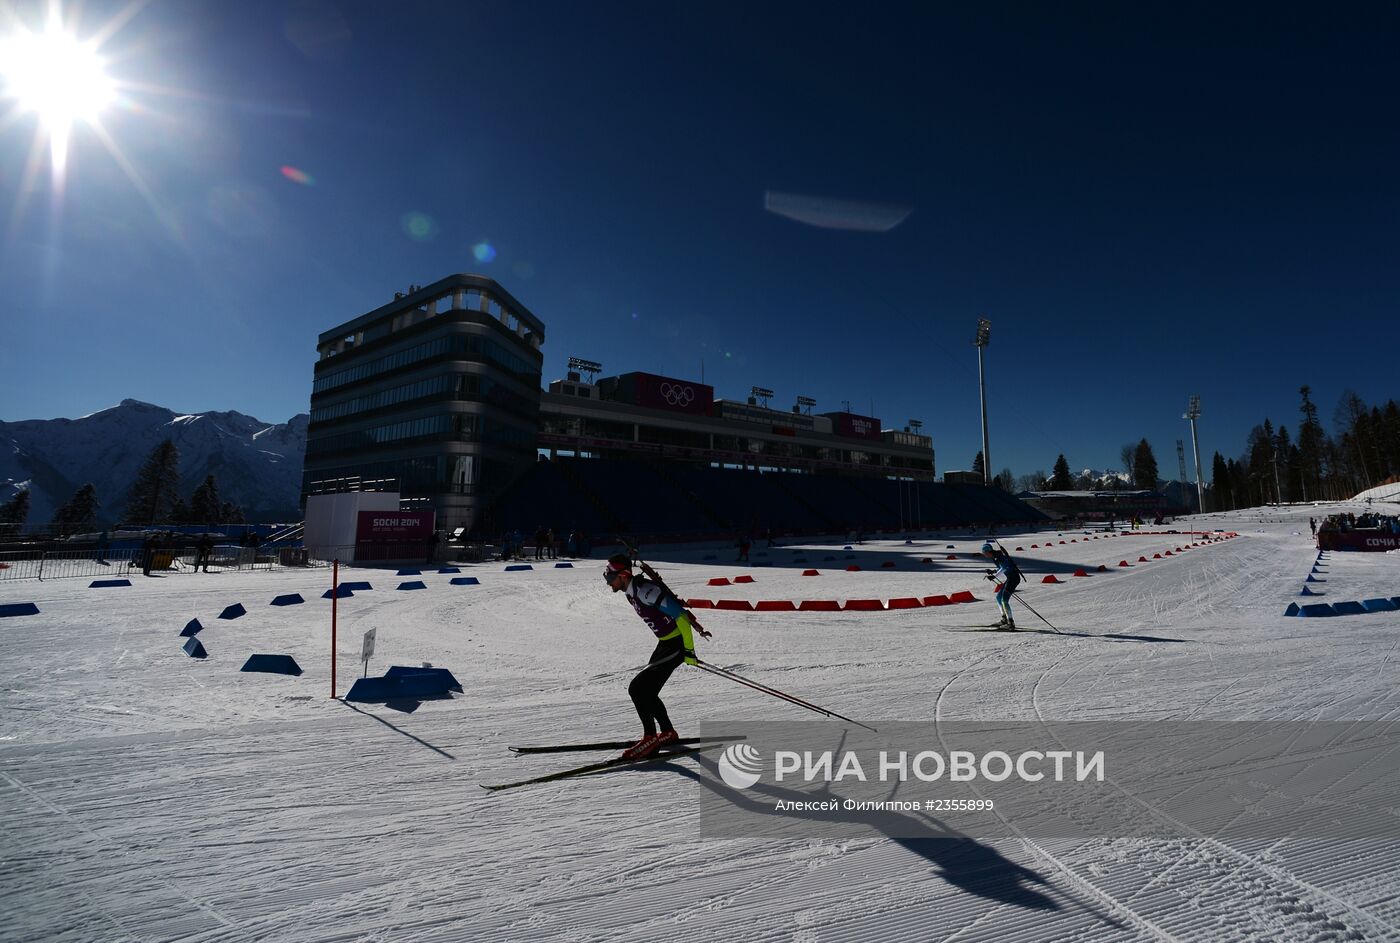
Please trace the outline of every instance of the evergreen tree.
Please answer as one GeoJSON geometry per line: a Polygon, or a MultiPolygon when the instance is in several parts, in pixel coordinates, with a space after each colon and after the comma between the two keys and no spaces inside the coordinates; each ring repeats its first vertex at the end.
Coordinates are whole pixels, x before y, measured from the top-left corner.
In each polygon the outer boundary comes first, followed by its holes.
{"type": "Polygon", "coordinates": [[[1010,493],[1014,486],[1014,477],[1010,468],[1003,468],[1001,472],[994,478],[993,482],[994,486],[1003,491],[1010,493]]]}
{"type": "Polygon", "coordinates": [[[15,525],[13,529],[17,531],[22,528],[27,521],[31,500],[29,488],[24,488],[17,491],[11,499],[0,507],[0,524],[6,524],[15,525]]]}
{"type": "Polygon", "coordinates": [[[1228,467],[1222,455],[1217,451],[1214,455],[1212,463],[1212,480],[1210,490],[1211,500],[1210,504],[1211,510],[1220,511],[1234,508],[1231,484],[1228,467]]]}
{"type": "Polygon", "coordinates": [[[1278,497],[1279,503],[1295,500],[1295,496],[1299,493],[1299,489],[1291,484],[1293,472],[1291,463],[1293,454],[1296,450],[1290,440],[1286,427],[1280,424],[1275,439],[1275,451],[1274,455],[1277,477],[1277,486],[1282,492],[1278,497]]]}
{"type": "Polygon", "coordinates": [[[56,511],[53,522],[63,534],[80,532],[95,524],[97,512],[100,508],[94,485],[89,483],[78,489],[69,501],[56,511]]]}
{"type": "Polygon", "coordinates": [[[978,475],[984,475],[985,467],[983,453],[980,449],[974,458],[972,466],[972,471],[978,475]]]}
{"type": "Polygon", "coordinates": [[[1132,465],[1133,480],[1136,487],[1145,490],[1157,490],[1158,466],[1149,443],[1144,437],[1135,448],[1132,465]]]}
{"type": "Polygon", "coordinates": [[[1069,466],[1065,456],[1061,453],[1054,464],[1052,476],[1047,485],[1052,490],[1071,490],[1074,486],[1074,481],[1070,474],[1069,466]]]}
{"type": "Polygon", "coordinates": [[[166,439],[152,451],[143,465],[130,491],[127,503],[127,516],[136,523],[160,523],[168,521],[179,496],[178,450],[170,439],[166,439]]]}
{"type": "Polygon", "coordinates": [[[171,508],[168,514],[167,521],[171,523],[181,524],[194,523],[189,507],[183,499],[177,498],[174,504],[171,508]]]}
{"type": "Polygon", "coordinates": [[[221,505],[219,515],[221,523],[240,524],[245,523],[244,513],[241,507],[225,500],[221,505]]]}
{"type": "Polygon", "coordinates": [[[1304,500],[1322,498],[1323,458],[1326,437],[1318,420],[1317,406],[1310,401],[1310,386],[1304,385],[1299,389],[1302,399],[1300,410],[1304,418],[1299,428],[1297,444],[1300,464],[1299,475],[1300,497],[1304,500]]]}
{"type": "Polygon", "coordinates": [[[1363,400],[1354,391],[1348,390],[1343,393],[1334,414],[1334,424],[1344,444],[1340,457],[1350,471],[1350,486],[1353,492],[1372,487],[1373,479],[1366,458],[1369,447],[1369,413],[1363,400]]]}
{"type": "Polygon", "coordinates": [[[220,515],[223,503],[220,499],[215,478],[211,473],[193,493],[190,500],[190,522],[207,526],[222,523],[220,515]]]}

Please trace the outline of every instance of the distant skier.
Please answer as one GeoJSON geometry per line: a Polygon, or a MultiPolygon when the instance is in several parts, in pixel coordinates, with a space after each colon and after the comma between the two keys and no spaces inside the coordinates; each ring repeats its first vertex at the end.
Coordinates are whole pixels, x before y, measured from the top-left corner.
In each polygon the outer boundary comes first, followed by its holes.
{"type": "Polygon", "coordinates": [[[1024,576],[1005,549],[989,541],[982,545],[981,553],[997,565],[996,570],[985,570],[988,580],[1001,583],[996,594],[996,599],[1002,613],[1002,619],[996,627],[1000,631],[1016,631],[1010,608],[1010,600],[1024,576]]]}
{"type": "Polygon", "coordinates": [[[643,724],[644,736],[622,754],[623,758],[636,759],[645,757],[679,738],[658,694],[673,672],[682,663],[696,665],[692,629],[707,639],[711,635],[693,620],[680,601],[653,580],[633,575],[631,558],[626,554],[616,554],[608,559],[603,576],[614,593],[623,591],[628,601],[659,641],[649,662],[633,679],[628,689],[643,724]]]}

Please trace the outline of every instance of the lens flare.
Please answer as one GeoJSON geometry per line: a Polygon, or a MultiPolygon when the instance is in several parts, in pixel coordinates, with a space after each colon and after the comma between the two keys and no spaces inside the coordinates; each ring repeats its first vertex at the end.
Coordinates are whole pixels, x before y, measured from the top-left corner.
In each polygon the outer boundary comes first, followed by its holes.
{"type": "Polygon", "coordinates": [[[429,216],[421,212],[413,211],[404,214],[401,219],[401,225],[405,233],[416,241],[429,241],[434,237],[437,231],[436,222],[429,216]]]}
{"type": "Polygon", "coordinates": [[[489,263],[495,259],[497,255],[497,251],[487,240],[483,240],[472,246],[471,252],[478,263],[489,263]]]}
{"type": "Polygon", "coordinates": [[[309,174],[295,167],[289,165],[285,165],[280,168],[281,174],[290,181],[306,186],[313,186],[315,182],[314,178],[309,174]]]}

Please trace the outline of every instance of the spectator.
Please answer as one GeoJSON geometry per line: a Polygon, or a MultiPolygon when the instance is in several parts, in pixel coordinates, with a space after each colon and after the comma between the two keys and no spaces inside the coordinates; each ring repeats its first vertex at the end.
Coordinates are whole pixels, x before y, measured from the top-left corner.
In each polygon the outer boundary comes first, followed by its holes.
{"type": "Polygon", "coordinates": [[[429,565],[434,564],[439,542],[441,538],[439,532],[435,529],[431,533],[427,539],[427,549],[425,563],[429,565]]]}
{"type": "Polygon", "coordinates": [[[154,558],[155,546],[156,542],[153,535],[147,534],[142,541],[140,549],[140,557],[143,576],[150,577],[154,558]]]}
{"type": "Polygon", "coordinates": [[[535,542],[535,559],[540,561],[543,557],[545,544],[547,537],[547,532],[542,526],[537,528],[534,536],[535,542]]]}
{"type": "Polygon", "coordinates": [[[749,562],[750,538],[746,533],[739,537],[738,541],[739,555],[736,562],[749,562]]]}
{"type": "Polygon", "coordinates": [[[214,543],[213,538],[207,533],[200,535],[196,543],[196,558],[193,566],[198,571],[202,566],[203,572],[208,573],[214,543]]]}
{"type": "Polygon", "coordinates": [[[546,534],[546,541],[547,551],[549,559],[557,559],[556,540],[555,531],[550,527],[546,534]]]}

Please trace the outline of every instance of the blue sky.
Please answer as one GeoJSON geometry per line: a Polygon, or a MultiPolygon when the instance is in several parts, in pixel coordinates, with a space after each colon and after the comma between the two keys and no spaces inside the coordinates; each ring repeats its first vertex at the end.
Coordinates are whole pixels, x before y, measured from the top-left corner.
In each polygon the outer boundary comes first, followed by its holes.
{"type": "MultiPolygon", "coordinates": [[[[785,408],[799,395],[881,417],[890,428],[917,417],[934,438],[939,471],[967,466],[981,445],[973,332],[979,315],[993,321],[988,360],[993,467],[1048,470],[1062,451],[1073,468],[1118,466],[1120,446],[1146,436],[1171,477],[1188,394],[1202,395],[1202,456],[1241,453],[1249,428],[1266,416],[1296,428],[1299,385],[1311,384],[1325,422],[1347,387],[1372,404],[1400,394],[1388,368],[1400,285],[1400,124],[1395,120],[1400,14],[1394,5],[1349,5],[1338,10],[1281,5],[977,4],[942,5],[218,2],[153,0],[120,25],[100,48],[122,97],[99,118],[120,160],[86,127],[77,128],[61,189],[46,167],[25,179],[37,123],[26,113],[0,123],[0,420],[78,416],[132,396],[180,410],[235,409],[275,422],[307,409],[316,334],[390,300],[394,291],[462,270],[494,276],[546,323],[545,380],[561,377],[569,355],[602,361],[606,373],[646,370],[707,380],[726,398],[765,385],[785,408]],[[767,190],[912,207],[909,218],[888,233],[816,228],[763,211],[767,190]]],[[[128,6],[91,3],[65,13],[88,36],[128,6]]],[[[7,7],[38,26],[42,3],[7,7]]]]}

